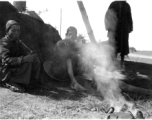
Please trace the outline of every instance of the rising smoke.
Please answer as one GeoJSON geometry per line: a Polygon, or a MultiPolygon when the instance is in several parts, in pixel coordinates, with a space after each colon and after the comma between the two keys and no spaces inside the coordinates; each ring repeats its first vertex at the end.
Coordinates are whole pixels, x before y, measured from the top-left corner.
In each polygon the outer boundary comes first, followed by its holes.
{"type": "Polygon", "coordinates": [[[121,74],[119,61],[115,58],[115,43],[114,36],[117,23],[117,18],[115,12],[111,10],[108,10],[105,16],[105,26],[107,31],[108,29],[108,36],[109,40],[105,42],[99,43],[98,44],[98,45],[91,43],[90,43],[86,45],[82,48],[82,62],[87,68],[85,69],[89,70],[88,69],[89,68],[94,70],[90,70],[92,72],[87,74],[92,75],[92,77],[94,80],[97,86],[97,89],[106,100],[110,101],[111,105],[111,106],[115,106],[114,104],[119,102],[122,106],[125,102],[125,100],[121,94],[120,85],[121,80],[122,80],[126,77],[122,74],[121,74]]]}

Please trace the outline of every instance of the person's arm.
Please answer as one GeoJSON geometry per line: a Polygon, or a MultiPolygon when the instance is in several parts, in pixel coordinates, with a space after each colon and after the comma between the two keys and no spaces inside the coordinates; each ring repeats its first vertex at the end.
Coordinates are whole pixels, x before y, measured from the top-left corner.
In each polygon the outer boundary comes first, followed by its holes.
{"type": "Polygon", "coordinates": [[[20,57],[15,57],[11,56],[11,44],[6,39],[2,39],[2,46],[1,44],[2,50],[2,64],[5,65],[18,66],[22,63],[29,62],[33,62],[33,57],[34,55],[29,54],[25,56],[23,55],[18,56],[20,57]]]}
{"type": "Polygon", "coordinates": [[[67,71],[71,81],[73,82],[76,81],[75,77],[74,76],[72,63],[71,59],[67,59],[67,71]]]}
{"type": "Polygon", "coordinates": [[[29,52],[27,49],[26,47],[25,49],[25,46],[19,42],[18,41],[19,48],[21,52],[20,51],[21,55],[25,56],[30,53],[29,52]]]}
{"type": "Polygon", "coordinates": [[[18,57],[14,57],[10,56],[11,52],[10,47],[11,49],[11,46],[7,40],[3,39],[2,40],[1,48],[2,56],[2,60],[4,64],[6,64],[14,66],[20,65],[23,58],[23,56],[18,57]]]}
{"type": "Polygon", "coordinates": [[[31,53],[28,51],[27,50],[24,45],[19,42],[18,41],[18,45],[20,50],[20,56],[23,56],[23,60],[22,58],[21,63],[29,62],[33,62],[34,57],[38,59],[38,57],[36,53],[31,53]]]}
{"type": "Polygon", "coordinates": [[[70,78],[71,82],[71,86],[72,88],[78,90],[83,91],[86,89],[82,87],[76,80],[74,76],[73,69],[72,60],[71,59],[67,59],[67,68],[68,74],[70,78]]]}

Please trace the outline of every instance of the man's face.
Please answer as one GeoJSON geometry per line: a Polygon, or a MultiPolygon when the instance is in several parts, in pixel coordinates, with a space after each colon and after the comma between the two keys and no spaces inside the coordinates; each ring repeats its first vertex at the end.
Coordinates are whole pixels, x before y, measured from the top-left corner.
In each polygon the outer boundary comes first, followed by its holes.
{"type": "Polygon", "coordinates": [[[15,39],[19,37],[20,33],[20,26],[18,25],[13,25],[9,30],[7,34],[8,34],[11,39],[15,39]]]}
{"type": "Polygon", "coordinates": [[[67,35],[68,38],[72,40],[75,40],[77,37],[77,35],[75,31],[69,31],[69,33],[67,35]]]}

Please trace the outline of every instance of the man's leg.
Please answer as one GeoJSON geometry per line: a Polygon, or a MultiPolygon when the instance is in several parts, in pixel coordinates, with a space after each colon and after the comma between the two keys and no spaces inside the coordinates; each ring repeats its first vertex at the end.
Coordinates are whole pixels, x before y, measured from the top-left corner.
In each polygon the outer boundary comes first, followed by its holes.
{"type": "Polygon", "coordinates": [[[31,83],[36,83],[40,82],[40,70],[41,64],[38,58],[34,58],[34,60],[32,64],[32,70],[31,79],[31,83]]]}
{"type": "Polygon", "coordinates": [[[10,74],[10,78],[9,75],[8,75],[7,79],[8,77],[8,80],[4,81],[3,86],[15,92],[24,92],[24,88],[19,85],[28,85],[30,82],[31,71],[32,65],[31,63],[25,63],[20,66],[19,67],[10,69],[8,73],[9,74],[10,74]]]}
{"type": "Polygon", "coordinates": [[[121,54],[121,67],[124,68],[124,56],[125,55],[121,54]]]}

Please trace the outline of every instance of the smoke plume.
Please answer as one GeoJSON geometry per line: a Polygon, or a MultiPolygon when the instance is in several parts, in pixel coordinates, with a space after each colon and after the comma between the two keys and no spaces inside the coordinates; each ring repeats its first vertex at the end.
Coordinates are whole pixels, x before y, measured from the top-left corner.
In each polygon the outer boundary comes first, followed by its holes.
{"type": "Polygon", "coordinates": [[[113,53],[114,49],[112,45],[107,41],[107,42],[99,44],[100,45],[95,45],[90,43],[90,44],[83,47],[82,54],[83,56],[82,61],[85,66],[87,66],[86,70],[88,71],[88,68],[93,69],[88,72],[88,74],[93,76],[90,76],[93,78],[97,86],[97,90],[103,95],[105,99],[118,101],[121,95],[120,92],[121,92],[119,88],[119,84],[120,80],[123,80],[125,76],[120,73],[119,63],[116,59],[112,59],[111,56],[113,56],[113,53]],[[90,72],[92,73],[89,73],[90,72]]]}
{"type": "Polygon", "coordinates": [[[97,44],[89,43],[85,45],[84,46],[82,49],[82,64],[86,66],[86,70],[89,76],[90,74],[97,86],[97,89],[106,100],[110,101],[110,102],[112,106],[117,102],[121,103],[121,105],[123,105],[125,100],[121,94],[120,85],[120,81],[124,79],[125,77],[120,71],[120,65],[118,60],[116,59],[115,54],[115,42],[114,38],[117,22],[117,18],[115,12],[111,10],[109,10],[106,12],[105,19],[105,26],[107,31],[108,29],[108,41],[102,42],[97,44]],[[89,68],[93,70],[91,70],[87,69],[89,68]]]}

